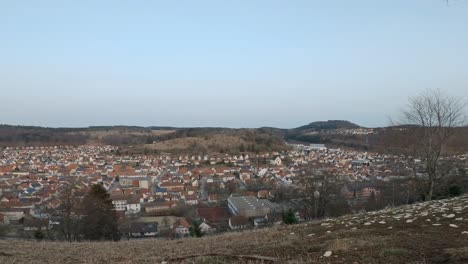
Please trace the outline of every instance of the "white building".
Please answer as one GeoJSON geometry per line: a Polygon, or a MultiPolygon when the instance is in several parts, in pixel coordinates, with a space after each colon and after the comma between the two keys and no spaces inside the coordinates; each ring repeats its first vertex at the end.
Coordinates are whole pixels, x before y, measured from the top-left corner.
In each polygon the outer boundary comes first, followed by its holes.
{"type": "Polygon", "coordinates": [[[277,156],[273,157],[270,161],[270,164],[274,166],[278,166],[282,165],[282,161],[280,157],[281,156],[277,156]]]}
{"type": "Polygon", "coordinates": [[[140,212],[141,211],[141,207],[140,203],[127,203],[126,206],[126,214],[135,214],[140,212]]]}
{"type": "Polygon", "coordinates": [[[121,200],[117,201],[114,201],[112,202],[114,206],[116,211],[125,211],[126,209],[126,200],[121,200]]]}
{"type": "Polygon", "coordinates": [[[327,147],[323,144],[310,144],[309,149],[310,150],[322,151],[327,150],[327,147]]]}

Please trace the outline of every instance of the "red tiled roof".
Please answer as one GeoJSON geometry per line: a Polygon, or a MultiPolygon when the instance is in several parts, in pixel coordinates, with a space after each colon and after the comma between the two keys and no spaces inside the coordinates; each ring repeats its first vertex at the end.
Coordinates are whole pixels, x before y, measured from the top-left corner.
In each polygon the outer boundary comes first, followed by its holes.
{"type": "Polygon", "coordinates": [[[14,166],[12,165],[6,165],[4,166],[0,166],[0,173],[9,173],[13,172],[14,166]]]}
{"type": "Polygon", "coordinates": [[[220,207],[201,207],[197,209],[197,210],[200,217],[211,223],[218,223],[223,221],[227,221],[229,214],[227,210],[227,209],[220,207]]]}
{"type": "Polygon", "coordinates": [[[246,217],[240,216],[234,216],[230,218],[231,225],[234,226],[240,226],[247,225],[248,223],[248,219],[246,217]]]}
{"type": "Polygon", "coordinates": [[[175,227],[173,228],[176,228],[181,225],[186,228],[190,228],[191,226],[189,222],[184,218],[181,218],[179,219],[175,222],[173,226],[175,227]]]}

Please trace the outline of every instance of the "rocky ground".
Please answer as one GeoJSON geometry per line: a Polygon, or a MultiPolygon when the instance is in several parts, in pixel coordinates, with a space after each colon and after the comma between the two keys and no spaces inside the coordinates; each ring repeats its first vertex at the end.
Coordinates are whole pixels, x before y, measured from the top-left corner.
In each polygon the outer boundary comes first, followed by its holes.
{"type": "Polygon", "coordinates": [[[285,226],[193,239],[194,238],[168,241],[154,240],[129,241],[115,242],[71,243],[16,241],[0,241],[0,263],[268,263],[272,262],[281,263],[468,263],[468,196],[387,209],[381,211],[347,216],[291,226],[285,226]]]}

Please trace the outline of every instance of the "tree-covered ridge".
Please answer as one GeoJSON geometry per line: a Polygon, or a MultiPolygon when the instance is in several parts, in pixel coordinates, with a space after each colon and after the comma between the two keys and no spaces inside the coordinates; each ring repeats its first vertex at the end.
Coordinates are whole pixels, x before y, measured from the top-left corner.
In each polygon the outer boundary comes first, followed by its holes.
{"type": "Polygon", "coordinates": [[[349,121],[343,120],[329,120],[327,121],[319,121],[313,122],[307,125],[296,128],[296,130],[319,130],[338,129],[353,129],[362,128],[362,127],[349,121]]]}

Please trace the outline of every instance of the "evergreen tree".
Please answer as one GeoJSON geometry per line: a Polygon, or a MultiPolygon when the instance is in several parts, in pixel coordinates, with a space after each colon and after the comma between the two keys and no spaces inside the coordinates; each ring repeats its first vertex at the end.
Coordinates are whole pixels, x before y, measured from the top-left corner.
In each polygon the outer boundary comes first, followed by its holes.
{"type": "Polygon", "coordinates": [[[117,216],[109,194],[101,184],[97,184],[92,186],[86,195],[83,200],[83,208],[82,231],[84,238],[90,240],[112,240],[116,241],[120,239],[120,234],[118,229],[117,216]]]}
{"type": "Polygon", "coordinates": [[[193,221],[192,224],[193,225],[189,228],[190,234],[193,237],[201,237],[203,236],[203,232],[201,231],[200,224],[198,221],[193,221]]]}
{"type": "Polygon", "coordinates": [[[282,216],[283,222],[284,224],[288,225],[292,225],[297,223],[297,219],[296,219],[294,211],[291,209],[289,209],[285,214],[284,212],[282,216]]]}
{"type": "Polygon", "coordinates": [[[41,230],[43,229],[39,229],[35,230],[34,234],[34,238],[38,240],[43,240],[45,237],[45,233],[41,230]]]}

